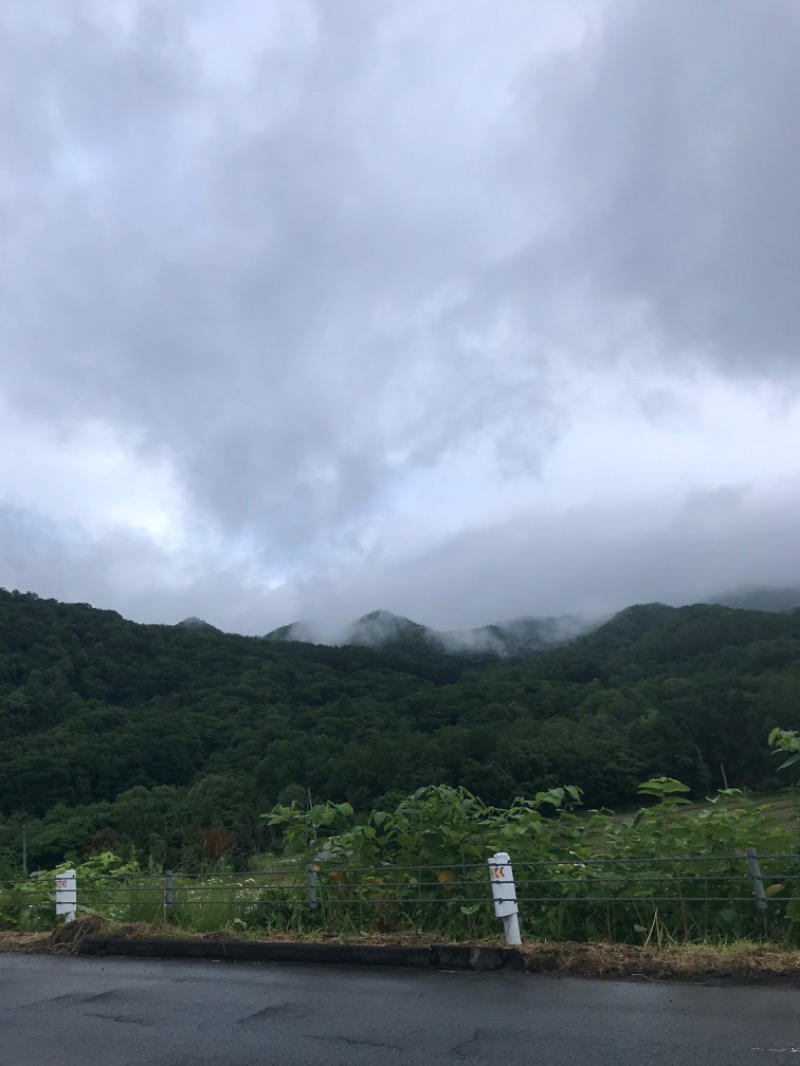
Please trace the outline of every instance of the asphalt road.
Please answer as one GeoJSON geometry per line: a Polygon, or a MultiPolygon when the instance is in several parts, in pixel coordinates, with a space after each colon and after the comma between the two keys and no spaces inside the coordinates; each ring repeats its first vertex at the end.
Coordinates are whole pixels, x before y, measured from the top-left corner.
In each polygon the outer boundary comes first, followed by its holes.
{"type": "Polygon", "coordinates": [[[350,970],[270,964],[121,960],[0,954],[0,1066],[292,1066],[479,1064],[498,1066],[675,1066],[800,1065],[800,990],[710,987],[652,983],[615,983],[512,974],[453,974],[431,971],[350,970]]]}

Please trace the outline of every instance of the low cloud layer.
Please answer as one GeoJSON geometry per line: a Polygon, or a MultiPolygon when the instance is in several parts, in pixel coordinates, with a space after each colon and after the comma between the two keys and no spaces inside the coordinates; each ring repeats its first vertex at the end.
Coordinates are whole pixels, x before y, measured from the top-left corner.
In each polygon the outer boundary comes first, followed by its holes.
{"type": "Polygon", "coordinates": [[[567,6],[467,2],[233,4],[224,12],[206,4],[39,0],[0,19],[6,90],[0,109],[4,129],[0,349],[0,584],[110,607],[151,622],[197,614],[222,627],[257,633],[302,616],[344,621],[379,606],[449,629],[525,614],[600,611],[653,597],[676,602],[743,583],[799,581],[792,550],[798,531],[800,283],[800,139],[790,106],[800,91],[800,13],[793,0],[715,0],[654,5],[618,0],[567,6]]]}

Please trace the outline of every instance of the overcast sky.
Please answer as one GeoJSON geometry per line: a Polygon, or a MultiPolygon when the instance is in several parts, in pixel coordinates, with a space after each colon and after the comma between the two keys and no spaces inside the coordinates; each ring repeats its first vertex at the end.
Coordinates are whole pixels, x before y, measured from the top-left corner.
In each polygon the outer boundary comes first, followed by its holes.
{"type": "Polygon", "coordinates": [[[795,0],[380,0],[27,0],[0,13],[0,585],[114,609],[139,621],[174,622],[193,614],[227,629],[257,634],[301,617],[339,623],[381,607],[439,627],[464,627],[526,614],[599,613],[642,601],[685,602],[746,583],[800,584],[800,3],[795,0]]]}

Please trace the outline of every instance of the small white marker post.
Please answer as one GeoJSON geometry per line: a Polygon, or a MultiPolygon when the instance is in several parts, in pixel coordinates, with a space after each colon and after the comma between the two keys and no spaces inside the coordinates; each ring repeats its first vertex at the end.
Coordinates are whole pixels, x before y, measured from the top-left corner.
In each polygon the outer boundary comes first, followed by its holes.
{"type": "Polygon", "coordinates": [[[518,945],[522,943],[519,924],[516,891],[510,859],[508,853],[500,852],[489,859],[489,866],[494,905],[495,915],[503,920],[506,941],[507,945],[518,945]]]}
{"type": "Polygon", "coordinates": [[[64,915],[64,922],[68,923],[76,918],[77,901],[76,882],[76,872],[74,869],[61,872],[56,877],[56,915],[64,915]]]}

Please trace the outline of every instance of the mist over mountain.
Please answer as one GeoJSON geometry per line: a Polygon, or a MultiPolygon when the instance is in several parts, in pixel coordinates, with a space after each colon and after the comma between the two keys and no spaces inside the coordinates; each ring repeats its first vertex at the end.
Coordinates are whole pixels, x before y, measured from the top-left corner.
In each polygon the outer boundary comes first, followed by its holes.
{"type": "Polygon", "coordinates": [[[575,616],[545,617],[524,617],[471,629],[457,630],[437,630],[386,610],[375,610],[360,617],[339,633],[326,632],[312,622],[300,621],[277,628],[264,636],[266,640],[328,644],[336,646],[351,645],[375,648],[416,649],[432,648],[453,654],[466,653],[505,656],[522,654],[562,644],[597,625],[575,616]]]}
{"type": "Polygon", "coordinates": [[[787,587],[752,585],[733,590],[710,597],[707,602],[714,604],[742,609],[775,612],[800,609],[800,586],[787,587]]]}
{"type": "MultiPolygon", "coordinates": [[[[601,628],[606,635],[634,630],[643,625],[647,628],[656,620],[660,620],[678,608],[679,604],[653,603],[626,608],[610,617],[590,618],[568,614],[544,617],[526,616],[469,629],[439,630],[386,610],[376,610],[363,615],[342,630],[330,630],[310,620],[297,621],[273,630],[265,635],[266,640],[342,646],[351,645],[375,648],[414,649],[432,648],[453,654],[488,654],[502,657],[529,653],[568,644],[577,638],[601,628]]],[[[762,586],[755,585],[710,596],[694,606],[705,604],[741,610],[774,613],[800,609],[800,587],[762,586]]]]}
{"type": "Polygon", "coordinates": [[[317,639],[319,635],[313,624],[307,621],[298,621],[278,627],[266,634],[264,639],[279,642],[326,643],[325,641],[317,639]]]}

